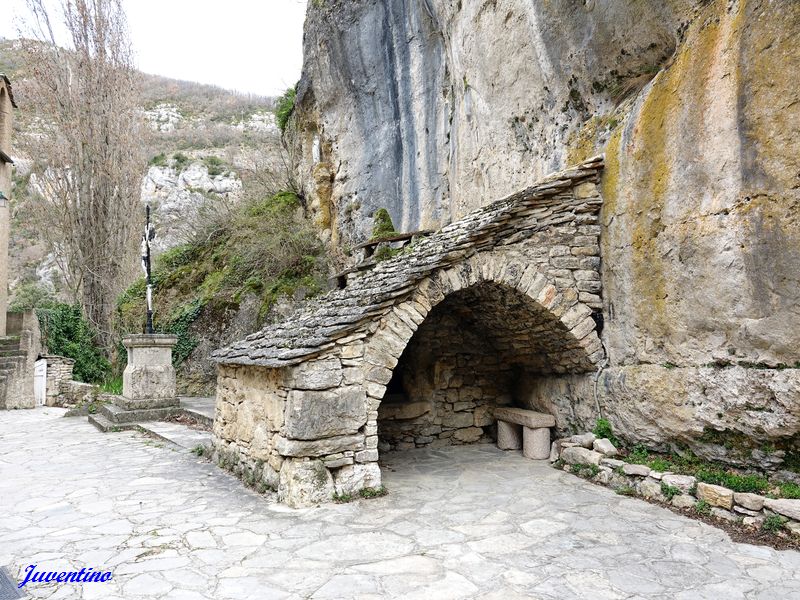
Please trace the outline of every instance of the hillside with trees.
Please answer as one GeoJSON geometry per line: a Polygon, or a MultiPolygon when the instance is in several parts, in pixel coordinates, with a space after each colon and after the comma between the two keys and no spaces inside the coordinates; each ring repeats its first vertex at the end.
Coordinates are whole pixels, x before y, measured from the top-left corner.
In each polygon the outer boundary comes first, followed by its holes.
{"type": "Polygon", "coordinates": [[[16,165],[12,197],[11,296],[12,309],[37,309],[47,323],[69,321],[68,327],[88,327],[105,353],[81,349],[80,354],[91,363],[84,369],[95,381],[108,380],[111,390],[119,385],[116,376],[124,366],[124,352],[119,342],[123,334],[142,331],[144,319],[144,282],[136,259],[145,203],[151,205],[158,234],[154,244],[155,320],[156,330],[178,334],[180,340],[175,358],[183,391],[208,392],[213,385],[213,367],[206,355],[217,346],[248,334],[265,322],[281,318],[296,302],[325,288],[327,271],[324,246],[305,214],[304,200],[293,183],[292,164],[275,117],[276,99],[239,93],[209,85],[132,72],[138,90],[136,112],[144,127],[130,144],[141,151],[137,203],[124,220],[132,233],[124,270],[114,281],[118,288],[111,301],[110,331],[103,342],[96,326],[74,323],[77,314],[87,314],[79,285],[71,284],[62,246],[46,232],[63,233],[46,220],[54,215],[44,182],[53,169],[45,163],[41,142],[54,121],[32,99],[37,87],[26,53],[37,43],[0,39],[0,71],[11,77],[20,108],[15,123],[16,165]],[[64,308],[77,303],[84,309],[78,312],[64,308]]]}

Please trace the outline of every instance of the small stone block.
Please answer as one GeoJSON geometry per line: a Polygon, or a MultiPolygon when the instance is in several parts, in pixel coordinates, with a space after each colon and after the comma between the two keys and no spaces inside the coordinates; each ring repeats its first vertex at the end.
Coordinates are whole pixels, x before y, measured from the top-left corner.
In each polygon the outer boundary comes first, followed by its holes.
{"type": "Polygon", "coordinates": [[[627,475],[632,475],[637,476],[646,477],[650,474],[651,469],[645,465],[629,464],[625,464],[623,467],[623,472],[627,475]]]}
{"type": "Polygon", "coordinates": [[[733,505],[733,491],[724,487],[701,482],[697,484],[697,497],[705,501],[712,506],[723,508],[727,510],[731,509],[733,505]]]}
{"type": "Polygon", "coordinates": [[[582,447],[577,446],[565,448],[562,452],[560,457],[566,464],[590,464],[599,465],[601,460],[604,457],[599,453],[582,447]]]}
{"type": "Polygon", "coordinates": [[[611,441],[606,438],[601,439],[597,439],[593,441],[593,450],[599,452],[604,455],[609,457],[618,455],[618,449],[613,445],[611,441]]]}
{"type": "Polygon", "coordinates": [[[691,508],[696,504],[697,500],[692,496],[688,494],[680,494],[673,497],[671,502],[674,507],[681,508],[691,508]]]}
{"type": "Polygon", "coordinates": [[[734,493],[734,500],[735,504],[752,511],[759,511],[763,509],[765,500],[765,497],[751,493],[734,493]]]}

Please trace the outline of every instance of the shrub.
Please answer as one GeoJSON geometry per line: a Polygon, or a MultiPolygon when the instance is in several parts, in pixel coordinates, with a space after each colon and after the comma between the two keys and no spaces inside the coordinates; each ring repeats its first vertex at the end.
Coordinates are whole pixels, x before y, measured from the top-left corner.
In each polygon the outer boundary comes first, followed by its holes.
{"type": "Polygon", "coordinates": [[[740,475],[717,469],[702,468],[697,471],[695,475],[699,481],[726,487],[736,492],[762,493],[769,488],[769,483],[766,478],[758,475],[740,475]]]}
{"type": "Polygon", "coordinates": [[[381,262],[393,258],[398,255],[402,252],[402,248],[393,248],[387,245],[381,245],[377,250],[374,255],[374,257],[377,262],[381,262]]]}
{"type": "Polygon", "coordinates": [[[186,169],[191,162],[191,159],[183,153],[178,152],[173,155],[174,165],[175,170],[179,173],[186,169]]]}
{"type": "Polygon", "coordinates": [[[680,495],[681,491],[680,489],[674,486],[669,485],[663,482],[661,484],[661,491],[668,501],[671,501],[675,496],[680,495]]]}
{"type": "Polygon", "coordinates": [[[581,476],[588,477],[592,477],[596,476],[599,472],[599,466],[592,464],[584,464],[578,463],[570,466],[570,471],[574,474],[581,476]]]}
{"type": "Polygon", "coordinates": [[[22,312],[39,308],[45,308],[56,304],[54,295],[47,287],[36,282],[26,282],[18,286],[14,291],[13,299],[8,308],[8,312],[22,312]]]}
{"type": "Polygon", "coordinates": [[[765,518],[762,524],[762,530],[773,534],[778,532],[783,529],[786,522],[786,519],[778,515],[770,515],[765,518]]]}
{"type": "Polygon", "coordinates": [[[711,507],[709,503],[705,500],[700,500],[696,502],[694,508],[697,514],[704,515],[709,515],[711,512],[711,507]]]}
{"type": "Polygon", "coordinates": [[[216,177],[222,175],[228,171],[225,168],[225,163],[219,158],[215,156],[208,156],[203,158],[203,163],[206,167],[210,177],[216,177]]]}
{"type": "Polygon", "coordinates": [[[376,488],[364,488],[359,491],[359,495],[363,498],[368,499],[380,497],[387,495],[388,491],[386,487],[382,486],[376,488]]]}
{"type": "Polygon", "coordinates": [[[373,214],[373,227],[371,237],[371,241],[381,240],[398,234],[393,224],[391,216],[386,208],[380,208],[373,214]]]}
{"type": "Polygon", "coordinates": [[[607,438],[610,442],[616,446],[619,446],[619,440],[614,436],[611,424],[606,418],[597,418],[593,433],[599,438],[607,438]]]}
{"type": "Polygon", "coordinates": [[[94,342],[96,333],[84,318],[79,305],[55,304],[50,307],[36,310],[42,332],[42,341],[49,353],[75,359],[73,375],[76,380],[91,383],[101,383],[109,377],[111,369],[110,365],[94,342]]]}
{"type": "Polygon", "coordinates": [[[296,99],[296,87],[292,87],[287,89],[281,97],[277,101],[275,112],[277,124],[281,132],[284,132],[288,124],[290,118],[294,111],[296,99]]]}
{"type": "Polygon", "coordinates": [[[117,395],[121,395],[123,391],[123,380],[121,376],[115,376],[107,379],[101,383],[100,387],[103,392],[110,394],[117,395]]]}
{"type": "Polygon", "coordinates": [[[168,166],[167,158],[164,153],[159,153],[150,159],[149,166],[164,167],[168,166]]]}
{"type": "Polygon", "coordinates": [[[636,444],[633,448],[627,457],[627,462],[634,464],[646,464],[649,459],[649,453],[646,447],[640,444],[636,444]]]}
{"type": "Polygon", "coordinates": [[[779,484],[780,494],[781,497],[791,499],[800,499],[800,485],[790,482],[783,482],[779,484]]]}
{"type": "Polygon", "coordinates": [[[669,461],[663,458],[658,457],[649,461],[648,464],[649,467],[654,470],[663,472],[671,469],[672,465],[669,461]]]}

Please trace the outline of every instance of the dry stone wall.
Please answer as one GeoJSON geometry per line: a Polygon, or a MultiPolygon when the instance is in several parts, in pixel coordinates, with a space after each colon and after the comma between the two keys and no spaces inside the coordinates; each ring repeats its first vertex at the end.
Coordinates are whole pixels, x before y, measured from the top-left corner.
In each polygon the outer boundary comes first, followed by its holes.
{"type": "Polygon", "coordinates": [[[478,325],[498,350],[495,362],[475,370],[461,351],[449,356],[457,369],[473,369],[486,385],[474,385],[471,400],[462,386],[457,401],[440,382],[441,402],[434,420],[442,418],[437,440],[474,441],[491,435],[489,403],[506,402],[496,384],[503,381],[508,356],[521,367],[552,373],[590,372],[604,357],[591,305],[597,305],[595,298],[580,299],[582,293],[593,294],[601,289],[582,283],[599,281],[587,268],[597,264],[597,237],[585,228],[596,225],[600,201],[595,184],[602,161],[595,159],[482,209],[434,234],[403,254],[350,281],[345,289],[331,292],[317,304],[281,324],[266,329],[214,354],[219,364],[217,403],[214,430],[215,460],[253,483],[276,488],[280,499],[296,507],[380,485],[378,416],[394,371],[419,327],[429,318],[433,319],[426,329],[437,330],[436,308],[461,314],[463,323],[478,325]]]}
{"type": "Polygon", "coordinates": [[[510,390],[511,365],[501,360],[490,340],[472,326],[472,322],[458,317],[454,311],[440,310],[441,304],[426,320],[412,339],[400,360],[378,412],[379,451],[402,450],[417,447],[437,447],[496,440],[496,428],[493,410],[496,405],[509,405],[512,401],[510,390]]]}

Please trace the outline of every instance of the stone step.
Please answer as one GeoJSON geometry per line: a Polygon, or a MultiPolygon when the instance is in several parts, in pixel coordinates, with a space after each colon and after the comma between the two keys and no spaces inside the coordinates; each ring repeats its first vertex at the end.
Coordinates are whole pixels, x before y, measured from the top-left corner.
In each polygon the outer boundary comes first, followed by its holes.
{"type": "Polygon", "coordinates": [[[179,407],[174,407],[151,409],[126,410],[113,404],[102,404],[99,409],[99,413],[110,422],[118,424],[123,424],[165,419],[182,412],[179,407]]]}
{"type": "Polygon", "coordinates": [[[0,342],[0,351],[15,350],[19,350],[20,346],[20,342],[19,338],[15,339],[3,338],[0,342]]]}
{"type": "Polygon", "coordinates": [[[0,368],[7,367],[14,367],[19,364],[25,362],[26,358],[25,354],[17,354],[19,355],[5,356],[0,356],[0,368]]]}
{"type": "Polygon", "coordinates": [[[135,423],[113,423],[101,414],[88,415],[88,421],[98,429],[104,433],[111,432],[115,432],[134,429],[137,427],[135,423]]]}
{"type": "Polygon", "coordinates": [[[186,415],[194,419],[199,423],[209,428],[213,427],[214,418],[210,417],[206,414],[184,407],[181,411],[186,415]]]}
{"type": "Polygon", "coordinates": [[[203,446],[210,449],[212,446],[212,436],[211,432],[193,429],[183,424],[171,422],[159,422],[152,421],[142,423],[137,425],[138,429],[150,435],[188,450],[193,450],[199,446],[203,446]]]}
{"type": "Polygon", "coordinates": [[[1,350],[0,348],[0,357],[11,356],[11,357],[16,356],[25,356],[27,355],[17,348],[18,349],[13,349],[1,350]]]}

